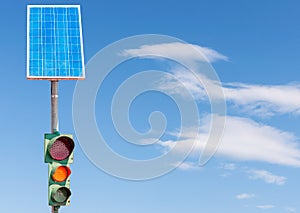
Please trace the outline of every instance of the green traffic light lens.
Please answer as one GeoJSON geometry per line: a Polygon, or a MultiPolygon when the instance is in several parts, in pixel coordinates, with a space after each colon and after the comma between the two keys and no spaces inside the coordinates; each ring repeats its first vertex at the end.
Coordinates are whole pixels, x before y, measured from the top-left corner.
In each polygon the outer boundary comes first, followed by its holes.
{"type": "Polygon", "coordinates": [[[61,187],[57,189],[52,193],[52,197],[53,201],[54,201],[58,203],[63,203],[67,201],[67,200],[71,195],[71,194],[70,190],[66,187],[61,187]]]}

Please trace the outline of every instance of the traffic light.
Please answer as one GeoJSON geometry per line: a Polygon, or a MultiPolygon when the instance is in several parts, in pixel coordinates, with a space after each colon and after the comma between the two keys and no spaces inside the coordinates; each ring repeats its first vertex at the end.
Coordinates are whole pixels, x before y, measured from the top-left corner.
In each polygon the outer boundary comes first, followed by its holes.
{"type": "Polygon", "coordinates": [[[62,134],[55,132],[50,134],[45,134],[44,139],[44,143],[45,163],[49,163],[48,172],[48,198],[50,206],[62,206],[70,204],[70,198],[71,194],[70,187],[70,176],[71,174],[70,163],[73,163],[73,151],[75,146],[72,135],[62,134]]]}

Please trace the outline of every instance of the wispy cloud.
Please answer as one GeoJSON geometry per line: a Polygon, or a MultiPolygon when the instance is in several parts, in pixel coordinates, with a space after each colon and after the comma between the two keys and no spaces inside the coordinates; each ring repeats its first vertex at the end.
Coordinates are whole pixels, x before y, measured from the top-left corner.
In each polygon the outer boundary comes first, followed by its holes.
{"type": "Polygon", "coordinates": [[[291,207],[288,207],[284,209],[288,212],[296,212],[296,209],[291,207]]]}
{"type": "Polygon", "coordinates": [[[300,114],[300,84],[274,85],[255,85],[236,83],[229,83],[231,84],[226,84],[223,88],[226,100],[231,102],[236,105],[243,108],[244,111],[251,112],[252,114],[265,115],[272,115],[276,113],[291,113],[300,114]]]}
{"type": "MultiPolygon", "coordinates": [[[[248,118],[235,117],[231,116],[226,116],[226,125],[220,145],[216,154],[227,157],[231,159],[239,160],[258,161],[287,166],[300,167],[300,150],[297,142],[297,138],[291,133],[282,131],[270,126],[258,123],[248,118]]],[[[199,156],[204,147],[208,137],[208,130],[210,126],[209,115],[202,118],[203,123],[200,129],[200,132],[196,140],[198,141],[194,152],[192,153],[196,156],[199,156]]],[[[175,151],[179,152],[189,143],[194,143],[195,138],[193,138],[196,132],[191,132],[187,129],[182,132],[184,140],[178,141],[169,140],[165,142],[160,142],[160,145],[168,149],[172,149],[175,143],[178,143],[175,151]]]]}
{"type": "MultiPolygon", "coordinates": [[[[237,107],[242,112],[246,112],[253,115],[264,116],[271,116],[277,113],[283,114],[288,113],[300,114],[300,83],[280,85],[263,85],[253,84],[231,83],[227,83],[222,86],[226,101],[233,107],[237,107]]],[[[170,72],[176,77],[177,81],[173,79],[163,79],[157,83],[157,87],[162,90],[168,92],[175,93],[179,95],[183,95],[183,89],[188,90],[193,96],[198,101],[208,100],[208,97],[202,83],[199,79],[206,80],[199,74],[198,76],[185,69],[175,67],[170,72]]]]}
{"type": "Polygon", "coordinates": [[[121,55],[130,56],[146,57],[149,56],[168,56],[172,58],[180,61],[191,62],[203,61],[214,62],[220,60],[226,60],[227,62],[228,58],[215,50],[206,47],[202,47],[198,45],[189,44],[187,43],[174,42],[172,43],[166,43],[151,45],[143,45],[138,48],[134,49],[128,49],[121,52],[121,55]]]}
{"type": "Polygon", "coordinates": [[[172,70],[173,78],[169,77],[164,78],[157,82],[155,86],[160,90],[164,91],[171,94],[176,94],[181,96],[186,99],[190,97],[184,95],[188,93],[182,93],[183,90],[187,90],[192,95],[195,100],[205,100],[207,99],[207,95],[205,90],[202,84],[199,80],[199,79],[203,79],[203,76],[198,76],[199,78],[189,71],[185,69],[177,67],[174,67],[172,70]]]}
{"type": "Polygon", "coordinates": [[[264,210],[272,209],[276,207],[273,205],[257,205],[259,206],[255,206],[258,208],[264,210]]]}
{"type": "MultiPolygon", "coordinates": [[[[276,113],[291,113],[300,114],[300,83],[281,85],[264,85],[254,84],[232,83],[225,83],[222,88],[227,101],[240,108],[241,111],[264,116],[270,116],[276,113]]],[[[141,57],[154,56],[169,56],[175,60],[182,61],[188,64],[194,64],[198,61],[203,61],[214,62],[220,60],[228,61],[227,57],[213,49],[196,45],[177,42],[172,43],[166,43],[151,45],[143,45],[138,48],[125,50],[120,54],[128,56],[137,56],[141,57]]],[[[160,89],[173,93],[181,94],[183,87],[189,91],[194,95],[195,99],[200,100],[207,98],[205,90],[200,80],[211,81],[205,77],[199,71],[197,75],[186,69],[176,67],[170,71],[180,82],[174,80],[174,78],[162,79],[157,86],[160,89]]],[[[194,69],[200,69],[196,66],[193,66],[194,69]]],[[[213,80],[209,83],[213,84],[213,80]]]]}
{"type": "Polygon", "coordinates": [[[226,170],[231,170],[231,171],[236,169],[236,165],[233,163],[224,163],[223,165],[222,163],[222,168],[226,170]]]}
{"type": "MultiPolygon", "coordinates": [[[[282,165],[300,167],[300,149],[298,144],[299,140],[293,133],[281,130],[274,127],[256,122],[252,119],[234,116],[227,116],[225,130],[217,154],[239,160],[259,161],[282,165]]],[[[222,86],[227,101],[231,107],[238,107],[239,111],[264,116],[285,113],[291,113],[300,114],[300,84],[274,85],[262,85],[235,83],[229,83],[222,86]]],[[[125,55],[142,57],[166,55],[177,60],[182,60],[193,65],[197,62],[205,61],[214,62],[220,60],[228,60],[227,57],[212,49],[195,45],[176,42],[174,43],[165,43],[153,45],[145,45],[135,49],[130,49],[124,50],[121,54],[125,55]]],[[[209,100],[200,79],[204,77],[193,73],[186,69],[176,67],[170,71],[176,78],[166,78],[156,83],[157,88],[164,91],[181,95],[184,87],[193,95],[196,100],[209,100]]],[[[188,129],[182,132],[186,136],[182,141],[168,140],[159,144],[168,149],[172,148],[175,142],[180,143],[175,147],[179,151],[188,143],[193,143],[195,139],[188,136],[195,135],[195,132],[190,133],[188,129]]],[[[198,156],[205,146],[205,141],[207,141],[210,124],[209,119],[204,118],[204,122],[201,127],[201,131],[198,137],[198,142],[197,146],[198,156]]],[[[212,79],[209,84],[215,84],[212,79]]],[[[200,67],[192,66],[196,69],[200,67]]]]}
{"type": "Polygon", "coordinates": [[[184,162],[182,163],[177,167],[178,169],[187,171],[188,170],[198,170],[202,168],[200,167],[196,164],[193,162],[184,162]]]}
{"type": "Polygon", "coordinates": [[[222,140],[218,152],[219,154],[231,157],[236,159],[262,161],[277,164],[295,166],[300,166],[300,150],[298,146],[296,137],[291,133],[282,131],[270,126],[258,123],[248,118],[235,117],[231,116],[226,116],[226,124],[222,140]]]}
{"type": "Polygon", "coordinates": [[[242,193],[244,194],[240,194],[236,195],[236,199],[240,200],[249,199],[255,197],[255,194],[242,193]]]}
{"type": "Polygon", "coordinates": [[[287,178],[283,176],[279,176],[275,175],[268,171],[264,170],[250,170],[249,172],[250,174],[250,178],[253,179],[259,179],[264,181],[265,182],[270,184],[283,185],[287,182],[286,181],[287,178]]]}

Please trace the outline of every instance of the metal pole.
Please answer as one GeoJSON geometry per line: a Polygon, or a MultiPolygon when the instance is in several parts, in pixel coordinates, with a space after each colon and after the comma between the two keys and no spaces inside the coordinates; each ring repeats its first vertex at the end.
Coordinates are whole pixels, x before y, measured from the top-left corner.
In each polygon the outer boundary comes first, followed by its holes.
{"type": "MultiPolygon", "coordinates": [[[[51,132],[53,133],[57,131],[58,131],[58,81],[51,81],[51,132]]],[[[52,206],[52,210],[51,213],[58,213],[60,206],[52,206]]]]}
{"type": "Polygon", "coordinates": [[[58,81],[51,81],[51,132],[54,133],[56,131],[58,131],[58,81]]]}
{"type": "Polygon", "coordinates": [[[58,213],[58,211],[60,207],[61,206],[52,206],[52,213],[58,213]]]}

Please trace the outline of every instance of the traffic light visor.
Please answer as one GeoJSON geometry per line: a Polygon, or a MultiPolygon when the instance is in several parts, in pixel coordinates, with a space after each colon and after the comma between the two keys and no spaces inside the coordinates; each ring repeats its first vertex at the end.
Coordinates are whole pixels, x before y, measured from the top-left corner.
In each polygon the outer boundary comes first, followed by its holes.
{"type": "Polygon", "coordinates": [[[49,152],[51,157],[55,160],[57,160],[59,161],[67,159],[71,154],[74,148],[74,142],[72,138],[66,136],[62,136],[55,139],[55,140],[49,148],[49,152]]]}

